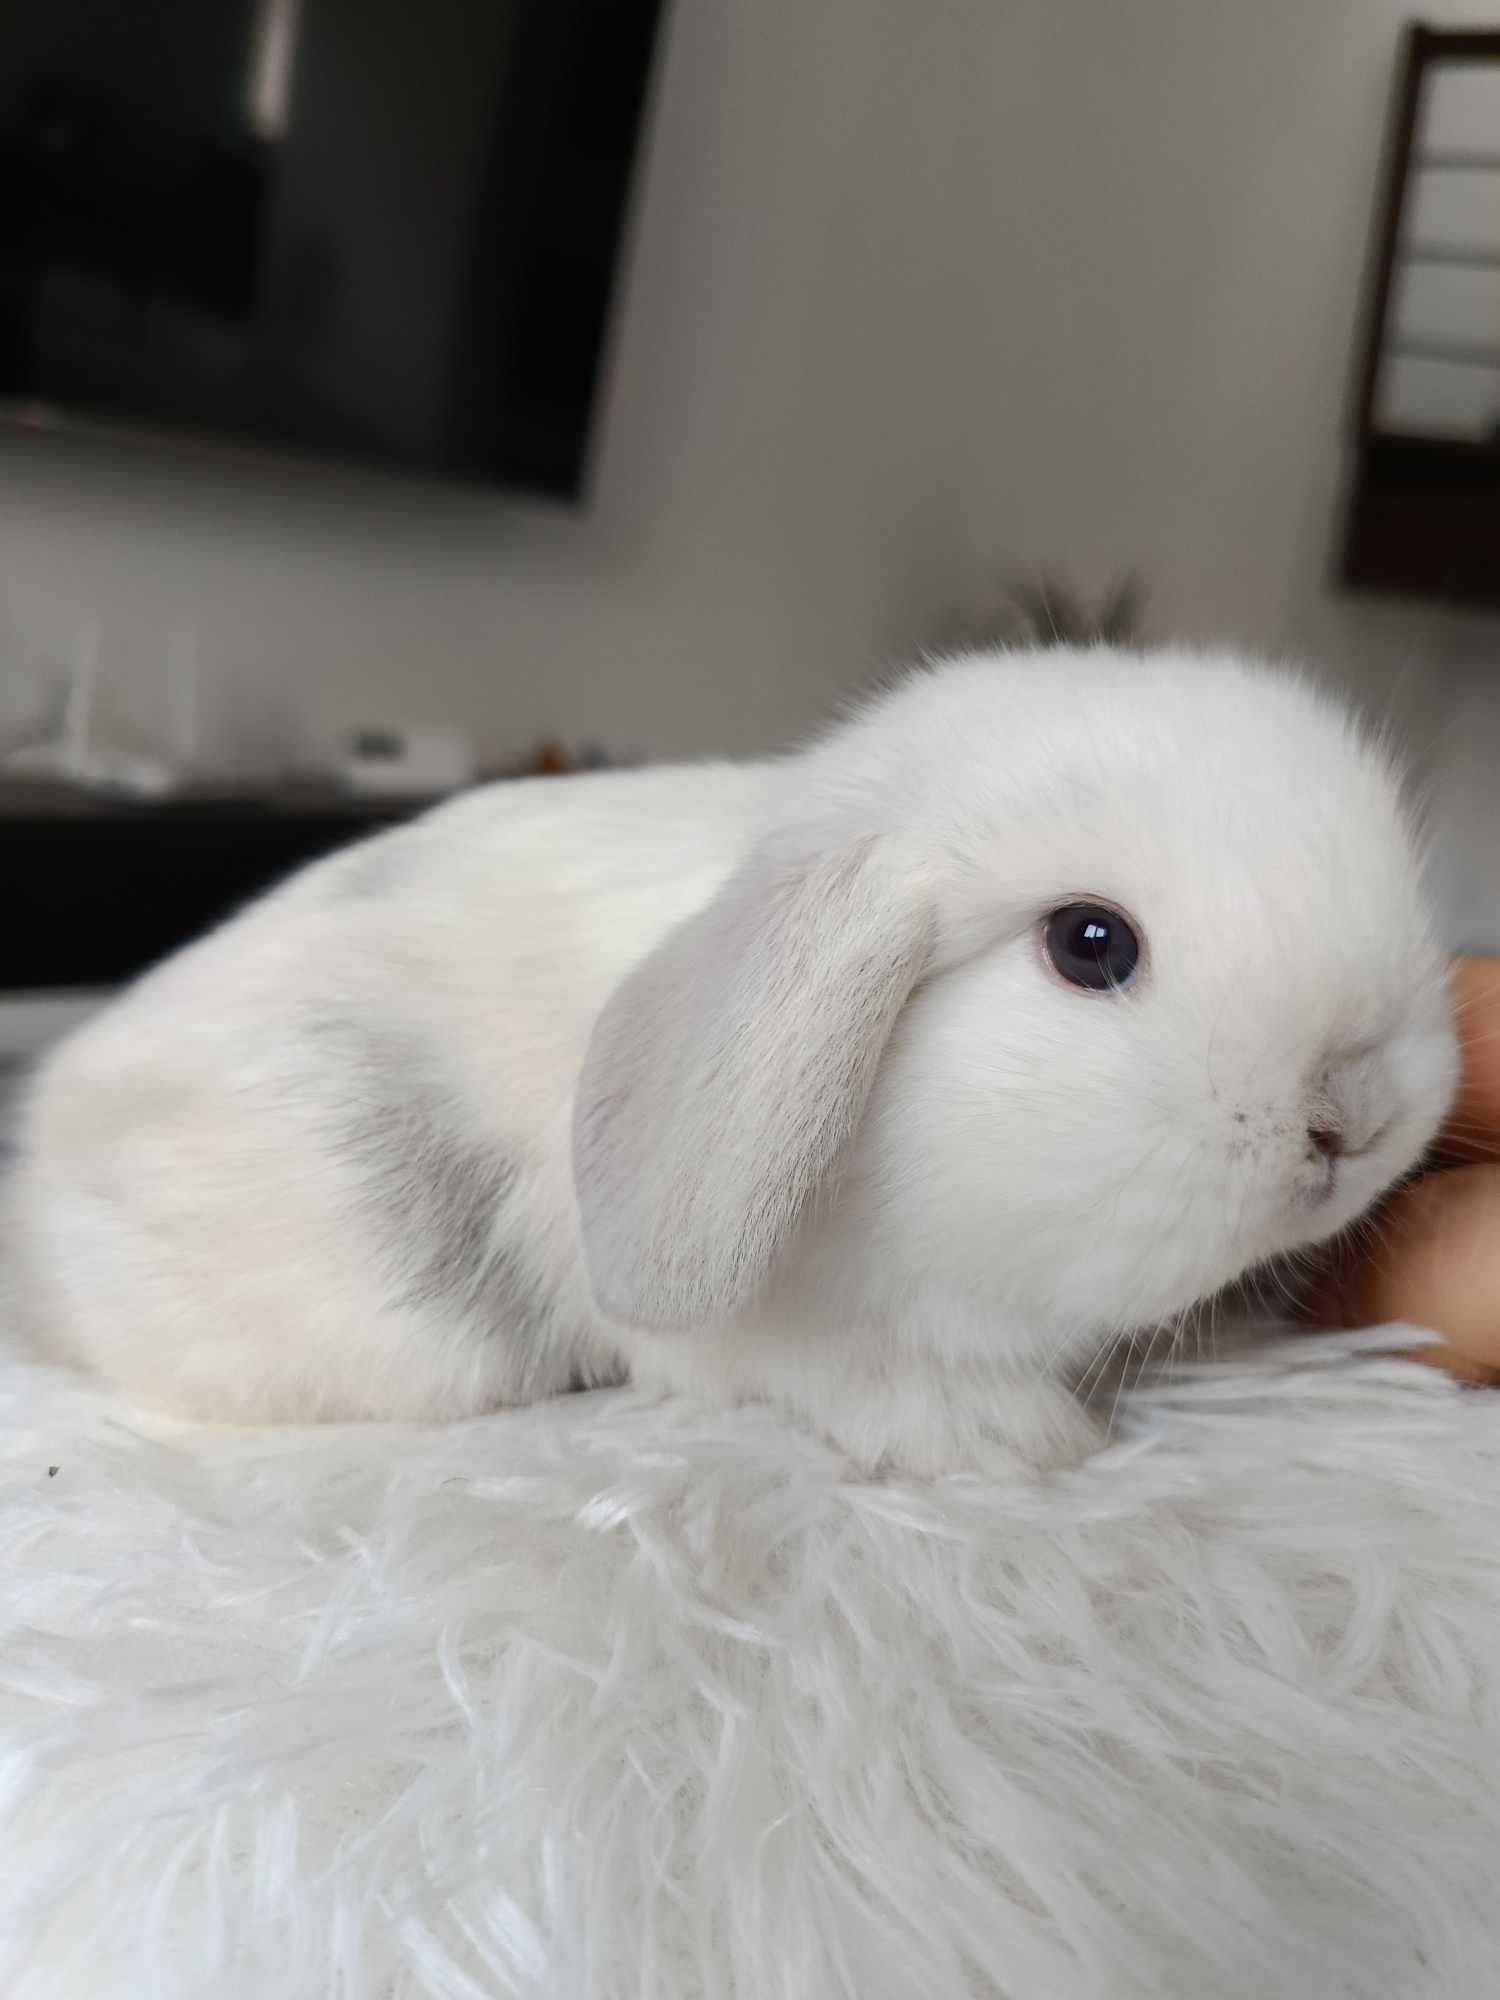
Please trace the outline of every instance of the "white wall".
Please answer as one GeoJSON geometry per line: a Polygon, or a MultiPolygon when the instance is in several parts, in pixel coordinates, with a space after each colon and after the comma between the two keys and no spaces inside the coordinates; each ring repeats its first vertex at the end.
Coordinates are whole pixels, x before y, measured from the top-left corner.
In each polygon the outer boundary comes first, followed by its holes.
{"type": "MultiPolygon", "coordinates": [[[[242,706],[313,705],[325,684],[410,713],[452,712],[498,754],[551,729],[666,752],[755,748],[802,728],[833,696],[935,631],[993,560],[1063,563],[1088,577],[1140,562],[1155,588],[1158,625],[1315,657],[1400,714],[1445,775],[1455,923],[1470,940],[1500,942],[1489,880],[1500,837],[1488,779],[1500,750],[1500,624],[1334,594],[1327,587],[1376,174],[1405,0],[675,0],[592,508],[586,516],[303,471],[248,476],[10,441],[0,451],[0,575],[15,622],[35,628],[73,598],[100,611],[121,672],[141,690],[174,621],[191,620],[242,706]]],[[[1491,20],[1492,2],[1435,7],[1443,22],[1491,20]]]]}
{"type": "MultiPolygon", "coordinates": [[[[1015,0],[1002,11],[977,3],[967,113],[980,242],[993,247],[989,281],[973,295],[976,368],[970,387],[979,462],[970,480],[971,518],[992,544],[1045,563],[1062,551],[1094,567],[1144,560],[1171,620],[1274,647],[1408,645],[1442,629],[1427,616],[1331,598],[1326,586],[1379,161],[1406,0],[1139,0],[1113,7],[1074,0],[1015,0]]],[[[1492,17],[1492,6],[1446,7],[1450,19],[1492,17]]]]}

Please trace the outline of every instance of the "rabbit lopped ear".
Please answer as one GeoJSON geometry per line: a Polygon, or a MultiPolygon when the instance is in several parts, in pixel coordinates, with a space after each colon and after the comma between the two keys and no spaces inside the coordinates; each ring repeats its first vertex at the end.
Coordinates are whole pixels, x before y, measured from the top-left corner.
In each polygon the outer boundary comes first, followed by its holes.
{"type": "Polygon", "coordinates": [[[574,1169],[586,1262],[596,1303],[617,1322],[660,1329],[690,1327],[722,1316],[752,1298],[863,1111],[887,1035],[930,953],[934,918],[877,839],[792,862],[758,849],[705,909],[681,925],[622,983],[598,1021],[583,1069],[574,1121],[574,1169]]]}

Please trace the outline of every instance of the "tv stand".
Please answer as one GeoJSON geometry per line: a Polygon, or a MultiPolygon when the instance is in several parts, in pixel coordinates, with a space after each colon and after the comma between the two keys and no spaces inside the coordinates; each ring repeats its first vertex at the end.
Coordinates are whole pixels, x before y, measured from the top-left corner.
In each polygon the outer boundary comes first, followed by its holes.
{"type": "Polygon", "coordinates": [[[5,916],[0,928],[0,990],[14,992],[110,988],[133,977],[299,867],[351,841],[417,814],[431,801],[356,798],[331,789],[288,788],[256,793],[184,793],[167,800],[139,801],[42,786],[0,786],[0,839],[6,859],[5,916]]]}

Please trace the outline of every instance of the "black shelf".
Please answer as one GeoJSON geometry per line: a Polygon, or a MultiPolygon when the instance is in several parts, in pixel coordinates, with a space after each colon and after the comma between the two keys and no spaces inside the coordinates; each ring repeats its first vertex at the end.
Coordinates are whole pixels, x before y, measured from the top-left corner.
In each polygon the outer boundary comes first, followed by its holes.
{"type": "Polygon", "coordinates": [[[313,859],[422,811],[426,801],[363,800],[312,791],[254,795],[200,795],[147,803],[32,787],[0,788],[0,852],[4,855],[5,920],[0,929],[0,991],[100,989],[127,981],[313,859]]]}
{"type": "Polygon", "coordinates": [[[1483,244],[1413,239],[1404,213],[1413,171],[1433,167],[1479,172],[1500,171],[1500,146],[1425,151],[1418,145],[1422,96],[1430,77],[1449,62],[1500,64],[1500,33],[1490,31],[1444,32],[1414,22],[1407,31],[1388,136],[1353,425],[1357,454],[1338,559],[1338,580],[1349,588],[1431,598],[1495,610],[1500,603],[1500,439],[1478,435],[1466,438],[1396,434],[1381,428],[1379,392],[1383,367],[1395,355],[1449,366],[1492,369],[1500,364],[1500,349],[1485,341],[1398,335],[1390,321],[1399,269],[1415,264],[1500,272],[1500,251],[1483,244]]]}

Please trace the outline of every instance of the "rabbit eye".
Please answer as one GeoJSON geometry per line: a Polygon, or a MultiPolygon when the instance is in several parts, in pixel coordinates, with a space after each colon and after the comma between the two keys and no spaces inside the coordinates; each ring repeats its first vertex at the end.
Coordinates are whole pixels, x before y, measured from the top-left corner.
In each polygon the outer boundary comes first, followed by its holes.
{"type": "Polygon", "coordinates": [[[1120,912],[1093,903],[1075,902],[1056,910],[1045,923],[1045,944],[1048,956],[1058,975],[1073,985],[1091,991],[1106,991],[1126,986],[1135,972],[1141,949],[1136,931],[1120,912]]]}

